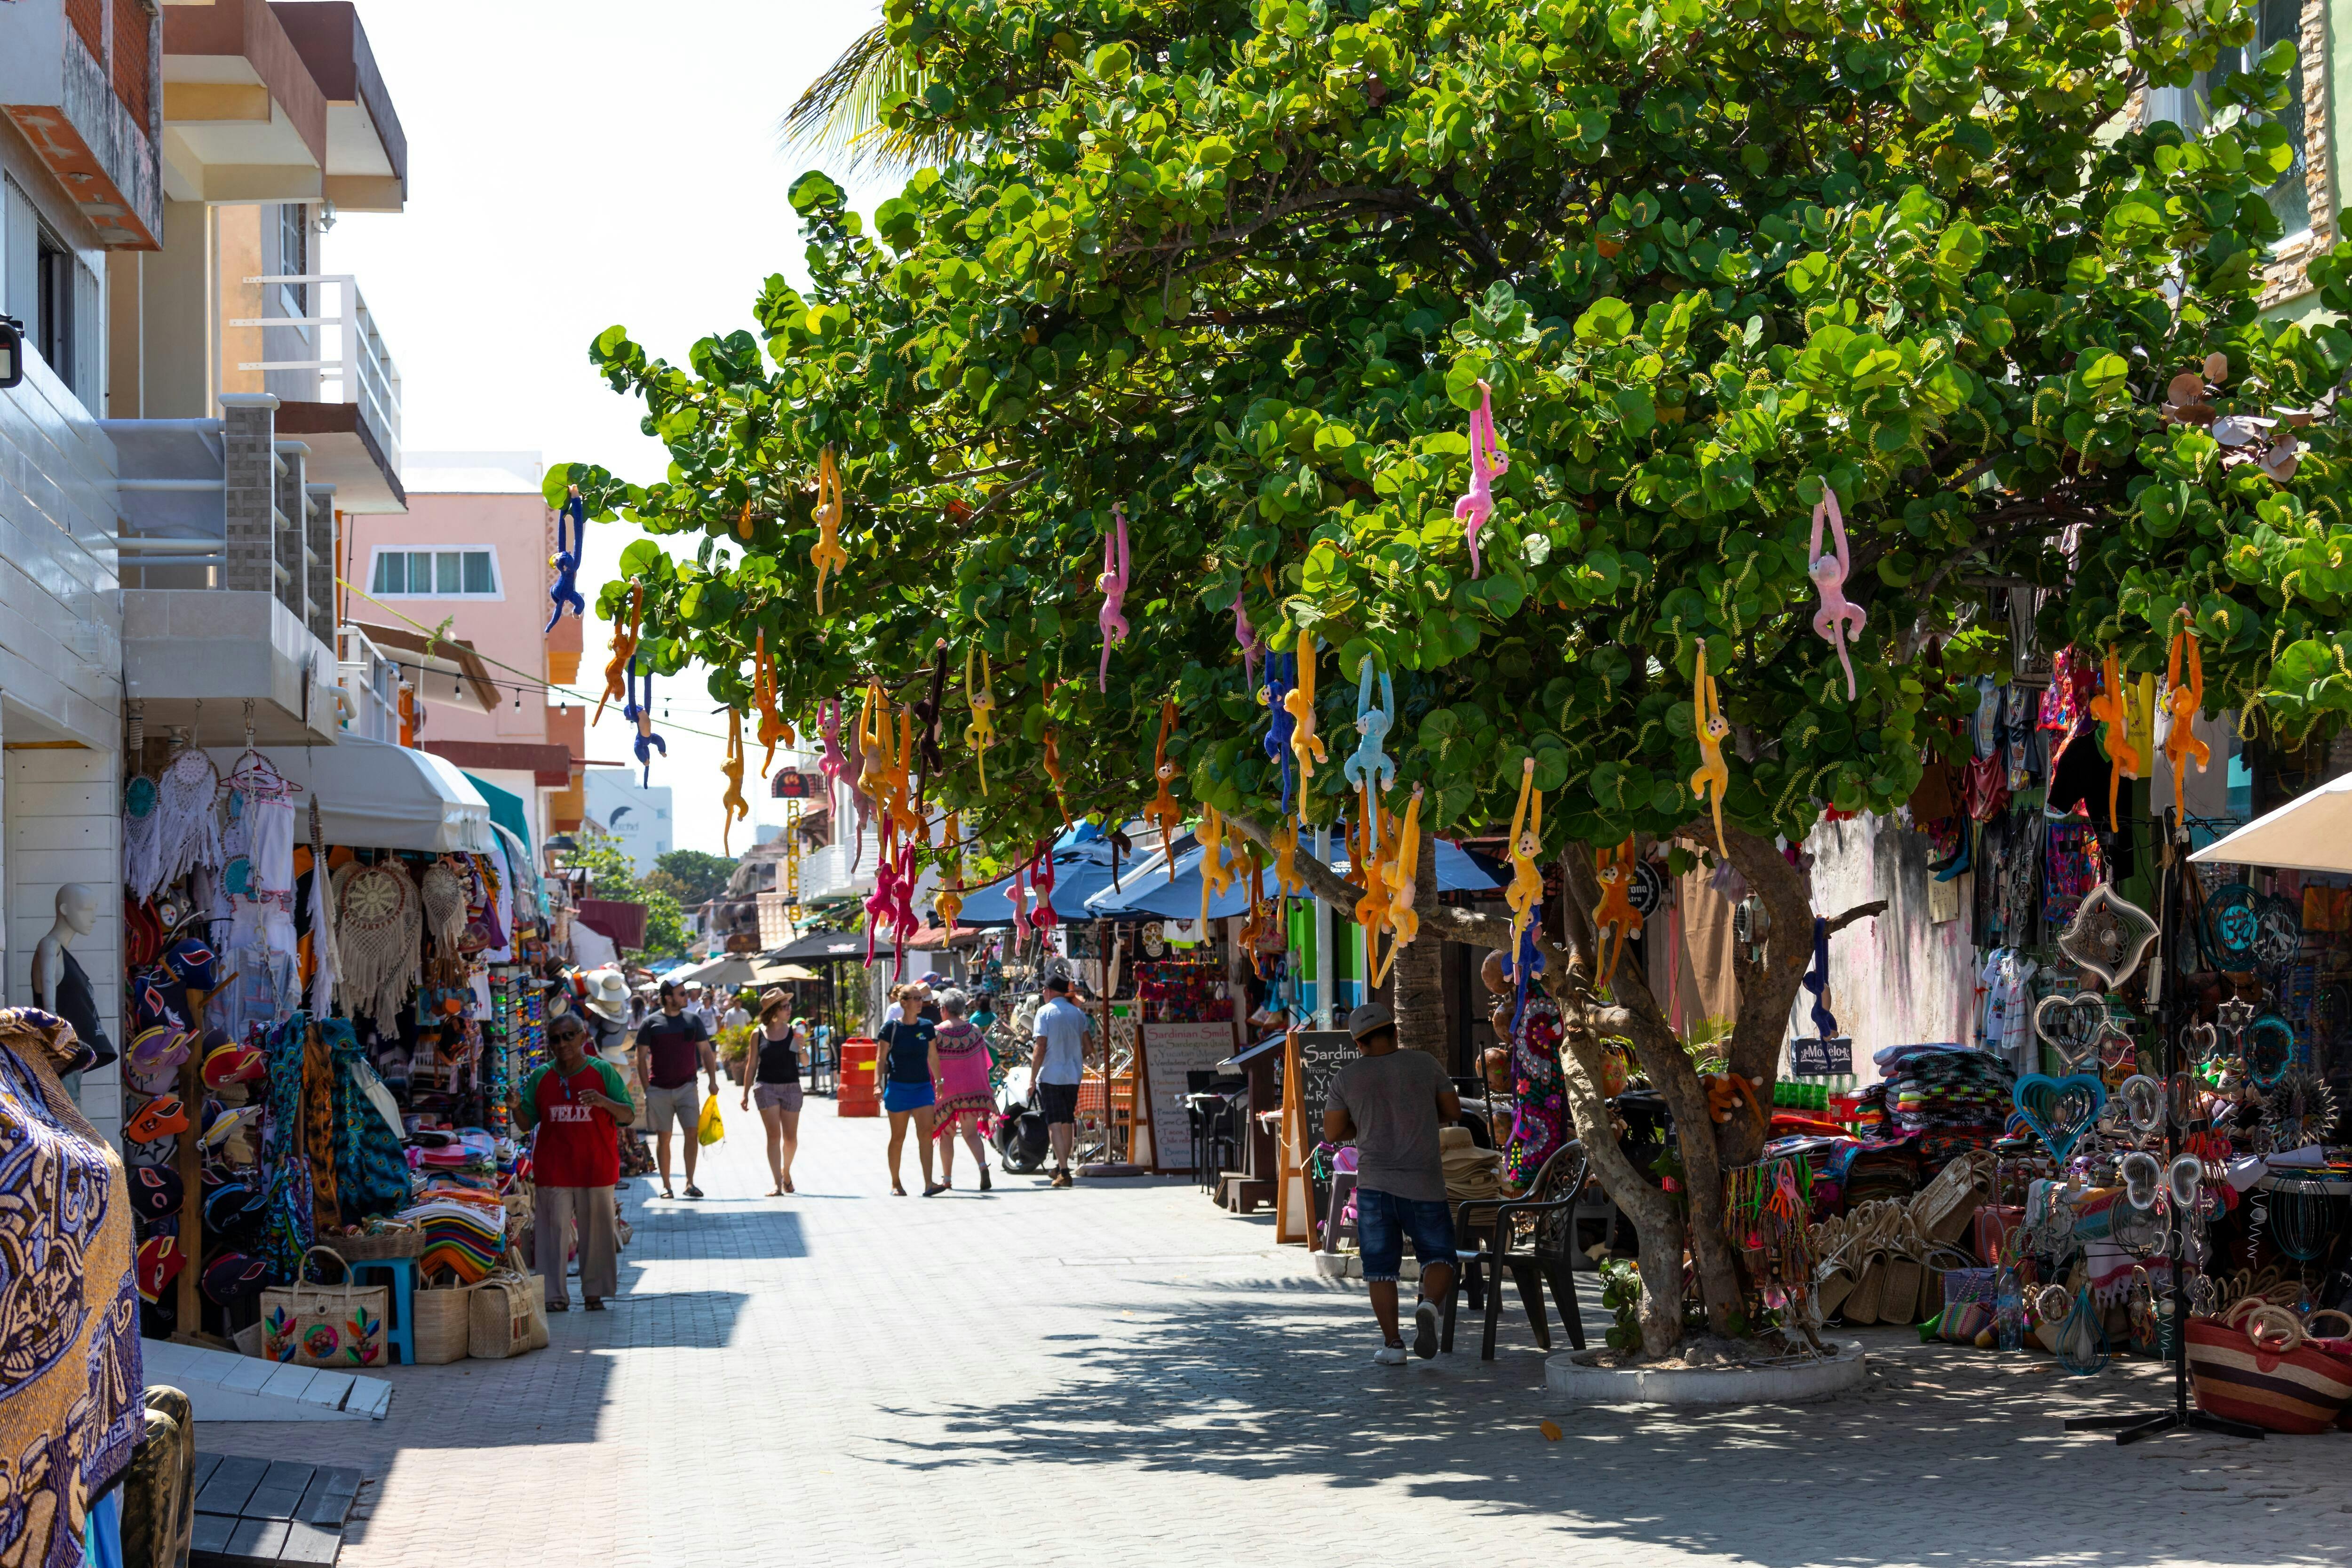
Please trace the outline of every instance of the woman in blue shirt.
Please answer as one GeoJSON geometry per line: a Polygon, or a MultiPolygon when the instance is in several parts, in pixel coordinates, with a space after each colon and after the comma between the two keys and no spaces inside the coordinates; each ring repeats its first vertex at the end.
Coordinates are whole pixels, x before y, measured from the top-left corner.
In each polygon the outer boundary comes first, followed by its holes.
{"type": "Polygon", "coordinates": [[[920,984],[907,984],[894,993],[901,1016],[883,1024],[878,1037],[882,1050],[880,1068],[883,1078],[882,1105],[889,1119],[888,1164],[894,1195],[907,1195],[899,1174],[902,1147],[910,1121],[915,1130],[927,1197],[946,1189],[933,1181],[933,1108],[935,1100],[930,1058],[935,1025],[919,1016],[926,991],[920,984]]]}

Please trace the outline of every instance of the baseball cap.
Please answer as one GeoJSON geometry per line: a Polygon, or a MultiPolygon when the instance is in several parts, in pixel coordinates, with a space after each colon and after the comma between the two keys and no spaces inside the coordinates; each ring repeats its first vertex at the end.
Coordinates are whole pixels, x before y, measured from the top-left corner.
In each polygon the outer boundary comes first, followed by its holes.
{"type": "Polygon", "coordinates": [[[1395,1021],[1390,1007],[1378,1003],[1368,1003],[1355,1008],[1349,1016],[1348,1026],[1352,1037],[1360,1041],[1370,1034],[1394,1027],[1395,1021]]]}

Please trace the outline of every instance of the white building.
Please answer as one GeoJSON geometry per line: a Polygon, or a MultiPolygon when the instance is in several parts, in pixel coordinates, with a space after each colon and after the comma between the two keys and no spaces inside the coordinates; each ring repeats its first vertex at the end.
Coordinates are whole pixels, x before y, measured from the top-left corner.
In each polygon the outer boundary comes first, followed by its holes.
{"type": "Polygon", "coordinates": [[[620,768],[590,768],[583,773],[585,818],[617,842],[628,856],[636,873],[642,876],[653,869],[658,858],[675,847],[671,787],[642,785],[634,770],[620,768]]]}

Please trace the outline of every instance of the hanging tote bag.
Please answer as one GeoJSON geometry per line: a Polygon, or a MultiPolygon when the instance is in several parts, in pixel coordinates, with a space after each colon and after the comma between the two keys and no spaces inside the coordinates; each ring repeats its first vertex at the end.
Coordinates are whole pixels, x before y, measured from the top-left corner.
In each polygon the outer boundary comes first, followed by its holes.
{"type": "Polygon", "coordinates": [[[333,1248],[319,1245],[303,1253],[302,1267],[306,1271],[311,1255],[322,1254],[341,1268],[341,1282],[335,1286],[312,1284],[299,1277],[288,1286],[265,1288],[260,1300],[264,1358],[277,1362],[341,1370],[383,1366],[385,1363],[384,1317],[388,1309],[389,1287],[352,1285],[349,1263],[333,1248]]]}

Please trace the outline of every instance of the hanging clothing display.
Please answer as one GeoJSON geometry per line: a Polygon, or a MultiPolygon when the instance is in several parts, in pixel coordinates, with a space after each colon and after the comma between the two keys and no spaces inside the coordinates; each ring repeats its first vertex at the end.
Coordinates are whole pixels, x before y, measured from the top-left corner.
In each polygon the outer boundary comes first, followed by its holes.
{"type": "Polygon", "coordinates": [[[0,1009],[0,1241],[9,1267],[0,1273],[0,1559],[32,1568],[80,1568],[87,1497],[109,1486],[128,1463],[145,1426],[137,1289],[132,1265],[132,1214],[122,1163],[63,1090],[58,1069],[75,1059],[72,1028],[63,1019],[32,1009],[0,1009]]]}

